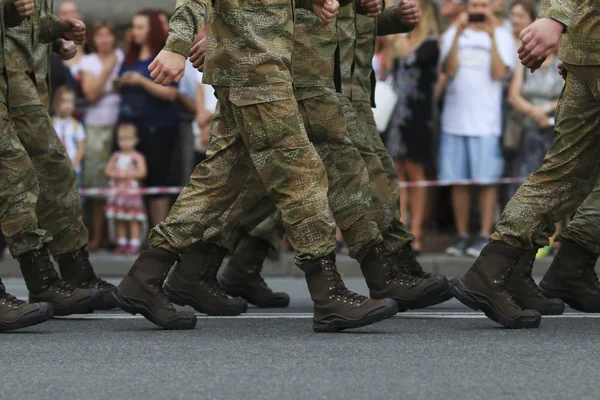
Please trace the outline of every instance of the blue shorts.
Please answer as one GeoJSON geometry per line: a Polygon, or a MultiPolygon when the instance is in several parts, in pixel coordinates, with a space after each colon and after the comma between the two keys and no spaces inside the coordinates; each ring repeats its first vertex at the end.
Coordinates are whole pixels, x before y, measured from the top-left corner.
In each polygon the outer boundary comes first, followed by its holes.
{"type": "Polygon", "coordinates": [[[504,168],[504,161],[501,149],[501,137],[497,136],[485,136],[481,137],[458,135],[443,133],[441,137],[439,153],[439,166],[438,179],[443,181],[470,180],[493,181],[502,177],[504,168]]]}

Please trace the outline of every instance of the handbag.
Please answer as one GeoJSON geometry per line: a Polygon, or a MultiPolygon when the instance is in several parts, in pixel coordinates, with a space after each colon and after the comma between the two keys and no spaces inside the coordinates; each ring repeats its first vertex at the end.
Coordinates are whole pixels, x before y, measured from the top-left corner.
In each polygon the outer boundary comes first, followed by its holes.
{"type": "Polygon", "coordinates": [[[374,96],[375,106],[373,109],[374,118],[379,132],[384,132],[388,126],[395,109],[399,97],[396,93],[393,87],[393,78],[391,75],[384,81],[378,81],[375,86],[374,96]]]}

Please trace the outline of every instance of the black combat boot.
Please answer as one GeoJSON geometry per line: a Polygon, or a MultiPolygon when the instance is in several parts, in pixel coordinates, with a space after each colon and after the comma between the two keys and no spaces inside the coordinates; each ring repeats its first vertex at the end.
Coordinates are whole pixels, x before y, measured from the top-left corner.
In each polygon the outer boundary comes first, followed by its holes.
{"type": "Polygon", "coordinates": [[[18,258],[21,270],[27,287],[29,291],[29,303],[45,302],[51,304],[54,311],[54,316],[62,316],[87,312],[89,309],[93,309],[100,298],[102,294],[99,290],[93,289],[80,289],[68,284],[59,277],[50,259],[46,249],[30,252],[18,258]]]}
{"type": "Polygon", "coordinates": [[[506,288],[518,305],[523,309],[535,310],[544,315],[561,315],[564,311],[564,302],[557,298],[547,298],[537,285],[532,276],[532,269],[536,256],[537,250],[524,251],[508,280],[506,288]]]}
{"type": "Polygon", "coordinates": [[[561,299],[572,308],[581,311],[591,313],[600,313],[600,283],[595,268],[599,255],[589,251],[574,242],[563,240],[556,256],[547,272],[540,283],[540,287],[546,295],[561,299]]]}
{"type": "Polygon", "coordinates": [[[118,307],[132,314],[140,314],[160,328],[178,330],[191,329],[195,327],[197,319],[194,313],[186,311],[177,311],[170,302],[163,290],[163,283],[172,265],[178,260],[178,256],[165,250],[150,249],[144,251],[139,255],[131,269],[122,281],[113,295],[118,307]]]}
{"type": "Polygon", "coordinates": [[[448,291],[448,283],[445,277],[436,277],[422,278],[408,275],[393,256],[389,256],[382,242],[373,248],[361,261],[361,269],[370,290],[370,296],[374,299],[392,298],[397,302],[398,310],[402,312],[408,309],[415,309],[424,308],[439,303],[440,295],[448,291]]]}
{"type": "MultiPolygon", "coordinates": [[[[412,249],[411,243],[406,245],[392,256],[396,262],[401,268],[404,273],[411,276],[426,279],[430,279],[435,277],[434,275],[423,270],[423,268],[418,261],[412,249]]],[[[432,305],[439,304],[449,300],[454,297],[451,290],[451,286],[456,282],[448,282],[445,290],[439,292],[437,299],[432,299],[432,305]]],[[[438,276],[438,279],[443,280],[444,277],[438,276]]]]}
{"type": "Polygon", "coordinates": [[[455,297],[464,304],[473,309],[483,311],[487,317],[508,328],[537,328],[541,321],[541,314],[534,310],[522,310],[507,290],[507,284],[523,252],[502,242],[492,242],[486,245],[473,265],[462,279],[458,279],[457,283],[452,288],[455,297]]]}
{"type": "Polygon", "coordinates": [[[213,316],[235,316],[247,311],[248,304],[244,299],[229,297],[217,281],[217,274],[226,254],[226,250],[216,244],[203,242],[192,245],[181,257],[181,261],[177,263],[172,273],[167,280],[164,289],[172,302],[181,306],[189,305],[199,312],[213,316]]]}
{"type": "Polygon", "coordinates": [[[378,322],[388,318],[397,313],[398,309],[396,302],[389,298],[374,300],[350,291],[345,286],[336,268],[335,261],[335,253],[303,264],[299,267],[304,271],[310,294],[314,304],[313,331],[318,332],[335,332],[347,329],[358,328],[378,322]]]}
{"type": "Polygon", "coordinates": [[[36,303],[28,304],[5,292],[5,287],[0,279],[0,332],[9,331],[24,328],[42,323],[52,318],[53,314],[53,310],[51,305],[47,303],[36,303]]]}
{"type": "Polygon", "coordinates": [[[290,297],[287,293],[279,292],[273,292],[268,286],[261,275],[264,261],[270,248],[269,244],[263,240],[252,236],[248,236],[242,240],[226,267],[222,271],[218,278],[220,284],[229,296],[243,298],[248,302],[262,308],[287,308],[290,302],[290,297]]]}
{"type": "Polygon", "coordinates": [[[91,264],[87,250],[84,248],[76,252],[68,253],[55,257],[55,259],[58,264],[62,279],[75,287],[89,289],[96,289],[102,292],[102,297],[95,307],[98,310],[105,310],[115,308],[116,304],[112,295],[117,287],[97,277],[91,264]]]}

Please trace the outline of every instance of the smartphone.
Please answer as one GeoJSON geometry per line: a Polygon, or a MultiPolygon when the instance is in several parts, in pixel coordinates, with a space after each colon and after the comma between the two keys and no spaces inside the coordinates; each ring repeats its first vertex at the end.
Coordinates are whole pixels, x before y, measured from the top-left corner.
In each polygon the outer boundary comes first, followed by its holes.
{"type": "Polygon", "coordinates": [[[468,21],[469,22],[484,22],[485,20],[485,14],[469,14],[468,21]]]}
{"type": "Polygon", "coordinates": [[[555,119],[554,117],[550,117],[548,120],[549,125],[554,126],[555,124],[555,119]]]}

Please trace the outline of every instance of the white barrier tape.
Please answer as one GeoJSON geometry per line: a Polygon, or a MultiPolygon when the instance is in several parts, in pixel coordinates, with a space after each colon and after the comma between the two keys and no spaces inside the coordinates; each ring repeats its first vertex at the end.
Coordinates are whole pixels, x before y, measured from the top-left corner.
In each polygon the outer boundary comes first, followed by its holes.
{"type": "MultiPolygon", "coordinates": [[[[493,185],[517,183],[523,183],[527,178],[503,178],[495,180],[468,180],[446,181],[427,181],[405,182],[399,182],[399,188],[422,187],[433,187],[456,186],[472,186],[493,185]]],[[[145,195],[168,194],[178,194],[184,189],[181,187],[151,187],[125,190],[117,190],[109,188],[98,188],[80,189],[80,195],[85,197],[88,196],[103,196],[107,197],[113,195],[135,195],[140,194],[145,195]]]]}

